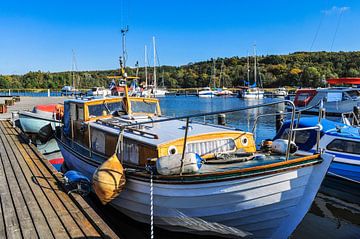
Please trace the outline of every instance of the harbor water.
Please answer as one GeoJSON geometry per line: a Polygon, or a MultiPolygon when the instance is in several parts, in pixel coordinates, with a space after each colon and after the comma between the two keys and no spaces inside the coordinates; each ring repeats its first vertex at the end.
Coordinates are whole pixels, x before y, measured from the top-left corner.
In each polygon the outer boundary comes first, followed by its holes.
{"type": "MultiPolygon", "coordinates": [[[[360,238],[360,189],[359,185],[350,184],[344,181],[329,177],[326,177],[316,198],[307,214],[301,223],[290,238],[360,238]]],[[[188,96],[168,96],[159,99],[163,115],[172,116],[179,116],[204,112],[208,112],[238,108],[281,100],[268,98],[257,100],[243,100],[238,98],[232,97],[201,98],[188,96]]],[[[121,238],[150,238],[150,225],[139,223],[124,215],[116,211],[110,206],[103,206],[92,194],[88,200],[104,218],[111,227],[119,234],[121,238]]],[[[226,115],[226,125],[247,131],[252,131],[256,115],[261,114],[272,113],[280,110],[284,111],[284,103],[271,107],[251,109],[246,111],[226,115]]],[[[257,145],[260,144],[261,140],[273,138],[275,134],[275,116],[269,116],[260,119],[255,131],[257,145]]],[[[203,238],[214,238],[216,237],[202,236],[172,232],[159,228],[155,228],[155,238],[171,238],[175,239],[180,238],[198,239],[203,238]]],[[[211,123],[217,123],[217,115],[195,120],[211,123]]]]}

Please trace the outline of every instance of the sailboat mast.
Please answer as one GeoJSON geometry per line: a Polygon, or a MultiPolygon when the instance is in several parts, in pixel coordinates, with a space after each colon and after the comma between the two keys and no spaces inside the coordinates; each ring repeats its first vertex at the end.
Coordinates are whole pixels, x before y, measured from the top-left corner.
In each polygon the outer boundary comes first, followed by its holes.
{"type": "Polygon", "coordinates": [[[257,66],[256,51],[256,46],[254,43],[254,81],[255,85],[257,81],[257,66]]]}
{"type": "Polygon", "coordinates": [[[250,81],[249,82],[250,78],[250,63],[249,56],[249,52],[247,52],[247,79],[248,85],[250,81]]]}
{"type": "Polygon", "coordinates": [[[147,88],[148,84],[148,80],[147,65],[148,65],[147,58],[147,47],[145,44],[144,48],[144,52],[145,62],[144,60],[145,68],[145,88],[147,88]]]}
{"type": "Polygon", "coordinates": [[[213,77],[212,75],[213,79],[213,87],[216,88],[215,76],[216,76],[215,61],[215,59],[213,59],[213,77]]]}
{"type": "Polygon", "coordinates": [[[156,70],[156,47],[155,42],[155,38],[153,35],[153,47],[154,55],[153,53],[154,57],[154,70],[153,68],[154,73],[153,78],[154,76],[154,84],[153,82],[154,86],[155,90],[157,87],[156,70]]]}
{"type": "Polygon", "coordinates": [[[220,83],[219,81],[220,87],[224,87],[224,81],[222,75],[223,75],[224,61],[223,59],[222,61],[220,73],[220,81],[219,79],[220,83]]]}

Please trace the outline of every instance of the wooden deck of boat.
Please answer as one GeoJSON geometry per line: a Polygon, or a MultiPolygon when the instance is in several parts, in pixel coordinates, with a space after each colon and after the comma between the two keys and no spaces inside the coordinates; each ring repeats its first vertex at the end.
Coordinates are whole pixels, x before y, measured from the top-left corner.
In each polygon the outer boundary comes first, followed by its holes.
{"type": "Polygon", "coordinates": [[[33,145],[26,143],[19,130],[15,128],[7,121],[0,121],[0,238],[119,238],[86,202],[79,194],[68,194],[62,190],[62,175],[54,169],[50,163],[41,156],[33,145]]]}

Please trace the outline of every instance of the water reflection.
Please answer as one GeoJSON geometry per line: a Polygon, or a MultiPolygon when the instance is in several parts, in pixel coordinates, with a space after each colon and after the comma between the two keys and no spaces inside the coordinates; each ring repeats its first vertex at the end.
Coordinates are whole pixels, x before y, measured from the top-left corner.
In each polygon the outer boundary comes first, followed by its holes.
{"type": "MultiPolygon", "coordinates": [[[[193,97],[166,97],[159,100],[164,115],[170,116],[180,116],[199,113],[205,113],[215,111],[227,110],[251,106],[278,101],[279,99],[266,98],[262,99],[246,100],[230,97],[203,98],[193,97]]],[[[284,111],[286,105],[282,104],[278,104],[276,105],[251,109],[233,113],[228,113],[226,116],[226,125],[246,131],[252,131],[256,117],[261,114],[274,113],[278,111],[284,111]]],[[[259,143],[264,139],[271,138],[275,135],[275,116],[271,116],[259,119],[259,124],[262,127],[257,127],[255,132],[256,138],[256,142],[259,143]]],[[[195,119],[199,121],[216,124],[217,120],[217,115],[212,116],[208,116],[205,118],[195,119]]]]}

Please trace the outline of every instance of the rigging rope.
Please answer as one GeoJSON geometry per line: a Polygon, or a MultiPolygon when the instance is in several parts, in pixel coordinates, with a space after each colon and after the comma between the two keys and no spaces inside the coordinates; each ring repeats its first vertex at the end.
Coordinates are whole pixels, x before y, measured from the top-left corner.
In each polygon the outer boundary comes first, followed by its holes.
{"type": "Polygon", "coordinates": [[[341,20],[344,10],[342,9],[340,9],[340,11],[336,27],[332,41],[331,45],[330,52],[332,51],[333,47],[337,34],[341,20]]]}
{"type": "Polygon", "coordinates": [[[154,171],[150,170],[150,226],[151,234],[150,238],[153,239],[154,237],[154,218],[153,211],[154,213],[153,202],[153,172],[154,171]]]}

